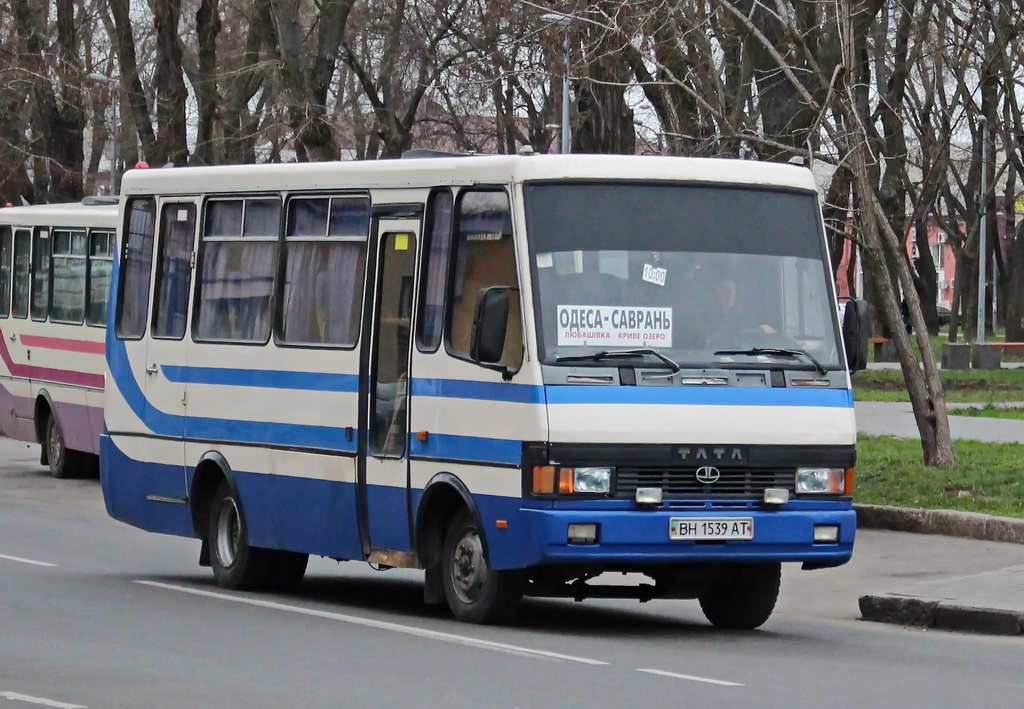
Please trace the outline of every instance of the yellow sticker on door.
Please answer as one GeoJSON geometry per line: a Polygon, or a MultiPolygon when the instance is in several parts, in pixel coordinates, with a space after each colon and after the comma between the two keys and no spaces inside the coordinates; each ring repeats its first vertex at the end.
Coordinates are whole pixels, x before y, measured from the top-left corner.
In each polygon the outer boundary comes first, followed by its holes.
{"type": "Polygon", "coordinates": [[[396,233],[394,236],[394,251],[404,251],[409,249],[409,233],[396,233]]]}

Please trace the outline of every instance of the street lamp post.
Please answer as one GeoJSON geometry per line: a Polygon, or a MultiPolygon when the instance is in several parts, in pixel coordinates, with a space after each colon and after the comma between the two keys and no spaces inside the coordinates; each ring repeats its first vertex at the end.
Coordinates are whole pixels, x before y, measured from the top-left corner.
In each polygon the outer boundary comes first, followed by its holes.
{"type": "Polygon", "coordinates": [[[979,233],[979,275],[977,321],[977,343],[985,343],[986,279],[986,247],[988,204],[987,193],[988,155],[988,127],[986,118],[982,115],[979,120],[981,126],[982,142],[981,200],[981,219],[979,233]]]}
{"type": "Polygon", "coordinates": [[[110,189],[112,195],[119,195],[118,151],[116,85],[114,80],[102,74],[94,72],[87,75],[89,79],[111,88],[111,98],[105,116],[109,126],[111,147],[110,154],[111,163],[110,170],[110,189]]]}
{"type": "Polygon", "coordinates": [[[541,19],[559,25],[563,28],[563,59],[564,63],[562,85],[562,115],[560,137],[561,141],[560,152],[567,155],[571,152],[570,131],[570,100],[569,96],[570,82],[569,71],[570,49],[570,43],[568,31],[568,25],[572,19],[570,15],[555,13],[545,13],[541,19]]]}

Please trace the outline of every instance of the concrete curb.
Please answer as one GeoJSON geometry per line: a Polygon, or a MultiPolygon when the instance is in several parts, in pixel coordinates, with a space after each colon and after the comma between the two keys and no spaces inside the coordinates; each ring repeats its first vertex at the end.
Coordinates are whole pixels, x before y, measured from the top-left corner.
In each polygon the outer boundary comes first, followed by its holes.
{"type": "Polygon", "coordinates": [[[859,605],[863,620],[917,627],[998,635],[1019,635],[1024,633],[1024,613],[1017,611],[959,606],[942,602],[892,594],[880,595],[867,595],[859,597],[859,605]]]}
{"type": "Polygon", "coordinates": [[[1024,519],[1000,517],[978,513],[943,510],[934,510],[878,505],[855,504],[858,528],[875,529],[950,536],[1020,544],[1024,544],[1024,519]]]}

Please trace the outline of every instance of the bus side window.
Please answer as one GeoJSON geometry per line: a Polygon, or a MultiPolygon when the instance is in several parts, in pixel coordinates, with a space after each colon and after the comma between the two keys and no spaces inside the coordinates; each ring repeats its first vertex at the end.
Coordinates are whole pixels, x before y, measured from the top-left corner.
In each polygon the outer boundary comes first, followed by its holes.
{"type": "Polygon", "coordinates": [[[24,318],[28,316],[30,296],[31,278],[31,232],[27,229],[17,229],[14,233],[12,295],[12,302],[11,313],[13,317],[24,318]]]}
{"type": "Polygon", "coordinates": [[[145,331],[149,304],[155,224],[155,201],[151,198],[132,198],[126,208],[126,227],[122,233],[124,241],[119,288],[116,333],[120,339],[140,339],[145,331]]]}
{"type": "Polygon", "coordinates": [[[440,343],[443,329],[445,284],[451,244],[453,201],[452,193],[448,190],[437,190],[431,194],[428,205],[427,229],[424,235],[424,263],[422,280],[421,311],[417,327],[417,345],[420,350],[426,352],[436,351],[440,343]]]}
{"type": "MultiPolygon", "coordinates": [[[[454,266],[449,293],[448,349],[452,354],[468,359],[470,355],[470,340],[476,301],[479,290],[492,286],[519,287],[512,234],[510,209],[507,194],[500,190],[471,190],[460,194],[457,216],[457,230],[454,253],[451,262],[454,266]]],[[[505,346],[500,364],[512,370],[518,369],[522,361],[523,350],[520,302],[519,297],[511,297],[505,346]]]]}
{"type": "Polygon", "coordinates": [[[8,226],[1,226],[0,231],[0,317],[6,318],[10,316],[11,304],[12,268],[13,246],[13,238],[12,229],[8,226]]]}
{"type": "Polygon", "coordinates": [[[271,307],[278,243],[280,204],[279,198],[263,198],[211,200],[207,203],[203,236],[200,279],[195,334],[197,340],[239,341],[261,343],[269,339],[271,307]]]}
{"type": "Polygon", "coordinates": [[[34,233],[32,256],[32,283],[31,316],[33,320],[43,321],[48,318],[50,306],[51,241],[49,229],[42,227],[36,227],[34,233]]]}
{"type": "Polygon", "coordinates": [[[53,234],[53,292],[50,316],[52,321],[77,324],[83,322],[84,318],[86,287],[86,261],[87,239],[85,230],[72,231],[63,229],[54,229],[53,234]]]}
{"type": "Polygon", "coordinates": [[[172,203],[164,203],[162,209],[160,242],[158,247],[153,322],[153,337],[181,339],[186,330],[188,299],[191,283],[191,252],[194,239],[196,222],[196,206],[192,203],[172,203]]]}
{"type": "Polygon", "coordinates": [[[284,286],[282,296],[280,338],[283,343],[296,344],[351,346],[357,343],[370,215],[369,199],[360,197],[294,198],[289,201],[284,247],[284,286]]]}
{"type": "Polygon", "coordinates": [[[86,314],[87,324],[95,326],[105,326],[107,322],[109,291],[115,240],[113,232],[97,231],[92,231],[89,236],[88,279],[87,294],[87,310],[86,314]]]}

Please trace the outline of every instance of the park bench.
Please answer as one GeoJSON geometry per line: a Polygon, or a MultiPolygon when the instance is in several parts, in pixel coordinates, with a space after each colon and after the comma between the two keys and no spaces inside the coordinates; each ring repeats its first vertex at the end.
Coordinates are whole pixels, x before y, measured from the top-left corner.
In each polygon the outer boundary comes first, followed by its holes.
{"type": "Polygon", "coordinates": [[[890,342],[890,338],[877,337],[873,337],[868,340],[873,350],[873,358],[875,362],[888,361],[892,361],[893,354],[888,346],[890,342]]]}

